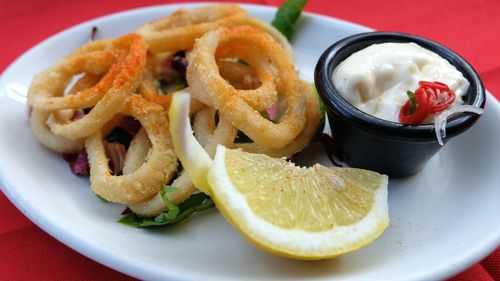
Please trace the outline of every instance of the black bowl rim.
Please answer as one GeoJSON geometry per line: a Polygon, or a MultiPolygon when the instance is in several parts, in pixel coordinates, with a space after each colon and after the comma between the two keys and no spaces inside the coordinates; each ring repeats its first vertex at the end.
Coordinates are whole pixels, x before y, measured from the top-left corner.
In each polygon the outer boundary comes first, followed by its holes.
{"type": "MultiPolygon", "coordinates": [[[[360,110],[345,100],[338,92],[331,78],[331,75],[334,69],[332,62],[336,55],[345,48],[354,44],[363,43],[374,40],[379,41],[384,39],[388,42],[413,42],[438,54],[449,61],[454,66],[460,65],[463,74],[472,77],[468,91],[476,90],[476,94],[473,100],[466,103],[483,108],[485,105],[485,91],[482,82],[474,68],[463,58],[452,50],[440,44],[428,39],[415,35],[398,32],[381,32],[375,31],[363,33],[353,35],[340,40],[332,45],[323,52],[316,65],[314,77],[317,90],[323,101],[329,110],[332,110],[345,120],[353,122],[360,127],[397,138],[427,141],[435,141],[436,137],[433,124],[407,125],[378,118],[371,115],[360,110]]],[[[477,121],[480,116],[472,113],[463,113],[459,116],[448,120],[446,127],[447,137],[451,137],[461,133],[469,128],[477,121]]]]}

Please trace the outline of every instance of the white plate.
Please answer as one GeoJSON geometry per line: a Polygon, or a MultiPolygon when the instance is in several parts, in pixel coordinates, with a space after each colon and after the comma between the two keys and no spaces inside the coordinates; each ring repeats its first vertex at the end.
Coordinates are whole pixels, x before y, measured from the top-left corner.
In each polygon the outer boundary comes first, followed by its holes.
{"type": "MultiPolygon", "coordinates": [[[[489,95],[485,114],[473,128],[463,135],[453,140],[431,160],[422,172],[410,178],[389,181],[389,198],[391,224],[382,236],[366,248],[333,260],[317,262],[300,262],[272,256],[262,252],[245,242],[224,220],[216,211],[205,213],[173,228],[150,230],[132,228],[116,223],[124,207],[101,202],[89,189],[88,180],[74,177],[60,156],[42,148],[32,137],[28,124],[26,105],[26,89],[35,73],[53,63],[88,40],[92,25],[99,28],[99,37],[110,37],[129,32],[144,22],[174,11],[180,5],[167,5],[118,13],[78,25],[46,40],[23,55],[4,72],[0,81],[0,176],[4,193],[31,220],[55,238],[79,252],[105,265],[130,275],[144,279],[219,280],[329,279],[344,280],[374,279],[391,280],[420,280],[445,278],[462,270],[478,261],[496,248],[500,240],[500,189],[498,173],[500,166],[499,144],[500,140],[500,107],[497,101],[489,95]]],[[[303,76],[311,81],[316,60],[326,47],[345,36],[370,30],[361,26],[321,16],[305,14],[293,42],[296,54],[296,62],[303,76]]],[[[245,5],[252,15],[271,21],[275,8],[245,5]]]]}

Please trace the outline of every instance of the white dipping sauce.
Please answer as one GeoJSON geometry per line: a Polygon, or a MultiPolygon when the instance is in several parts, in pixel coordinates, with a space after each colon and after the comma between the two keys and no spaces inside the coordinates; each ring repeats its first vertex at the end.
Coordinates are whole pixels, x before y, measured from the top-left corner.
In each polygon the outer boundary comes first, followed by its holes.
{"type": "Polygon", "coordinates": [[[463,104],[462,97],[468,90],[469,83],[457,69],[441,56],[414,43],[383,43],[372,45],[353,54],[337,66],[332,75],[332,80],[342,96],[352,105],[369,114],[388,121],[399,122],[399,113],[401,108],[408,99],[406,92],[409,90],[414,92],[419,86],[418,81],[437,81],[447,84],[456,94],[455,104],[463,104]]]}

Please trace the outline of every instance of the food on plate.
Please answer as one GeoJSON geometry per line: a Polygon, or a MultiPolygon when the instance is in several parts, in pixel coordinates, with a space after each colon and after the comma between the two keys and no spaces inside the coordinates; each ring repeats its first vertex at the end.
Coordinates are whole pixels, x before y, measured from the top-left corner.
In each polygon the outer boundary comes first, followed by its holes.
{"type": "MultiPolygon", "coordinates": [[[[28,100],[32,109],[31,123],[35,137],[46,147],[60,153],[73,165],[75,173],[82,175],[89,174],[91,190],[103,201],[127,205],[126,214],[119,222],[137,227],[171,225],[184,220],[193,214],[215,206],[211,196],[214,191],[218,207],[226,214],[235,208],[223,195],[219,179],[208,177],[209,171],[216,173],[225,168],[225,155],[263,160],[261,164],[235,162],[242,179],[228,178],[232,183],[228,188],[240,187],[258,173],[248,174],[243,170],[262,172],[262,179],[282,189],[289,185],[289,190],[272,199],[272,186],[262,184],[254,190],[273,202],[268,212],[257,211],[253,214],[279,227],[282,234],[290,233],[290,214],[305,221],[292,223],[306,233],[292,237],[294,241],[286,244],[257,241],[258,245],[282,255],[303,259],[318,259],[331,257],[357,248],[370,242],[380,234],[387,224],[386,177],[369,171],[332,169],[317,165],[311,168],[298,168],[282,159],[274,159],[270,157],[290,157],[307,147],[319,129],[322,117],[319,98],[310,84],[301,80],[293,63],[293,53],[288,40],[272,26],[247,14],[245,10],[235,4],[216,4],[190,10],[181,9],[170,15],[146,24],[133,33],[114,38],[93,41],[79,48],[54,65],[35,76],[30,87],[28,100]],[[316,238],[321,238],[303,251],[299,251],[296,244],[300,238],[316,238]],[[313,244],[323,240],[330,240],[322,250],[313,244]],[[285,207],[293,201],[298,209],[285,207]],[[351,230],[360,227],[357,236],[351,230]],[[306,200],[300,204],[296,195],[306,200]],[[269,175],[259,168],[268,168],[269,175]],[[296,194],[289,198],[282,194],[296,194]],[[233,152],[225,148],[238,148],[233,152]]],[[[288,1],[285,7],[291,10],[277,13],[294,22],[305,2],[288,1]]],[[[243,233],[253,240],[266,237],[252,237],[250,229],[270,230],[261,226],[244,226],[243,233]]],[[[243,227],[238,216],[228,216],[238,228],[243,227]]],[[[248,201],[248,206],[261,208],[264,202],[248,201]]],[[[284,28],[289,32],[292,22],[284,28]]]]}
{"type": "Polygon", "coordinates": [[[311,142],[317,131],[317,127],[322,128],[321,123],[321,118],[325,115],[321,111],[319,98],[309,83],[302,81],[300,86],[301,90],[299,90],[305,94],[305,113],[306,119],[304,128],[291,143],[281,148],[274,148],[268,147],[254,143],[235,143],[233,148],[240,148],[248,152],[265,154],[274,157],[289,157],[306,147],[311,142]]]}
{"type": "Polygon", "coordinates": [[[289,39],[291,38],[294,32],[294,25],[299,18],[303,9],[307,2],[307,0],[286,0],[280,7],[277,12],[275,17],[272,22],[273,27],[274,26],[283,34],[289,39]]]}
{"type": "MultiPolygon", "coordinates": [[[[125,170],[128,174],[119,175],[110,173],[108,159],[105,152],[102,133],[98,132],[86,138],[86,150],[88,155],[90,167],[90,182],[92,190],[98,195],[109,201],[126,205],[139,203],[152,197],[157,194],[173,175],[177,167],[177,160],[171,147],[171,140],[168,130],[168,123],[166,113],[160,105],[148,102],[139,95],[131,95],[124,102],[123,110],[118,113],[133,117],[139,121],[142,127],[147,134],[151,147],[142,164],[135,171],[125,170]]],[[[140,133],[135,136],[140,137],[140,133]]],[[[136,152],[131,150],[130,153],[136,152]]]]}
{"type": "Polygon", "coordinates": [[[171,123],[170,130],[173,136],[173,142],[175,151],[185,170],[194,185],[203,192],[209,194],[209,190],[208,183],[206,179],[206,174],[212,162],[211,158],[208,154],[192,134],[189,116],[189,102],[191,95],[184,92],[174,94],[173,100],[174,100],[169,111],[169,117],[172,122],[171,123]]]}
{"type": "Polygon", "coordinates": [[[250,241],[258,247],[274,254],[292,258],[313,260],[333,257],[359,248],[370,243],[382,233],[389,223],[387,199],[387,176],[365,170],[350,168],[328,168],[317,164],[308,168],[298,167],[282,158],[272,158],[263,154],[252,154],[219,146],[215,158],[208,175],[212,197],[221,213],[250,241]]]}
{"type": "Polygon", "coordinates": [[[146,61],[147,45],[141,37],[134,34],[130,34],[111,41],[105,40],[91,43],[79,49],[58,64],[43,71],[34,78],[29,90],[28,97],[30,104],[33,108],[43,110],[78,109],[91,108],[90,112],[80,118],[65,124],[49,123],[53,133],[72,140],[81,139],[99,131],[106,123],[115,117],[123,106],[127,97],[131,95],[142,78],[146,61]],[[106,73],[97,84],[90,88],[80,91],[74,95],[63,96],[65,88],[74,76],[82,73],[103,74],[106,73]],[[108,48],[115,50],[126,50],[126,55],[116,61],[115,54],[109,54],[108,48]],[[106,56],[104,62],[99,58],[106,56]]]}
{"type": "Polygon", "coordinates": [[[450,112],[445,109],[454,108],[453,113],[459,112],[474,112],[480,115],[483,111],[462,105],[470,84],[460,71],[437,53],[422,47],[415,43],[391,43],[373,44],[352,54],[335,68],[332,74],[332,79],[341,95],[350,103],[359,109],[371,115],[385,120],[407,124],[418,124],[435,122],[436,133],[439,143],[443,145],[442,138],[446,134],[438,128],[444,128],[446,119],[450,112]]]}
{"type": "Polygon", "coordinates": [[[209,32],[197,40],[192,52],[188,57],[189,63],[186,77],[195,98],[219,110],[220,114],[228,119],[237,127],[258,144],[274,148],[281,148],[291,143],[296,136],[304,129],[305,117],[304,95],[300,91],[300,81],[297,73],[289,57],[285,55],[279,44],[264,32],[248,26],[237,26],[209,32]],[[257,68],[257,73],[262,83],[260,87],[254,90],[238,90],[227,83],[225,79],[220,76],[214,57],[218,48],[238,56],[251,65],[257,68]],[[283,95],[285,103],[288,107],[281,119],[276,123],[263,117],[257,110],[262,110],[277,101],[279,91],[283,95]],[[272,73],[275,68],[276,74],[272,73]]]}
{"type": "MultiPolygon", "coordinates": [[[[32,107],[31,123],[35,137],[46,147],[60,153],[64,153],[73,166],[83,167],[87,158],[90,165],[90,180],[92,190],[105,200],[126,205],[137,214],[144,216],[155,216],[166,210],[160,191],[167,184],[175,184],[178,190],[167,192],[166,198],[178,205],[197,190],[185,170],[177,165],[177,157],[183,157],[173,153],[167,118],[173,92],[182,89],[190,96],[190,115],[195,121],[195,135],[212,157],[217,143],[232,147],[238,130],[246,130],[236,118],[229,118],[214,104],[222,102],[212,90],[213,99],[208,100],[196,91],[197,78],[186,74],[188,66],[192,73],[203,67],[192,61],[204,46],[203,42],[194,46],[195,40],[216,33],[231,34],[232,41],[223,44],[211,55],[217,64],[213,65],[221,82],[246,97],[240,103],[253,118],[262,122],[267,120],[268,126],[291,123],[294,131],[281,139],[281,156],[289,157],[306,147],[318,127],[316,101],[312,99],[308,89],[302,86],[291,60],[292,50],[286,38],[271,25],[250,16],[241,7],[231,4],[219,4],[188,10],[182,9],[175,13],[140,27],[137,32],[116,38],[93,41],[79,48],[56,64],[35,75],[29,91],[29,102],[32,107]],[[264,39],[263,47],[255,51],[242,46],[248,33],[253,40],[264,39]],[[284,114],[275,114],[273,121],[266,119],[267,109],[280,106],[284,114]],[[169,46],[160,46],[154,42],[164,41],[164,36],[173,36],[169,46]],[[293,140],[300,134],[299,142],[293,140]],[[309,126],[304,128],[306,118],[309,126]],[[241,55],[235,51],[242,50],[241,55]]],[[[260,150],[270,149],[277,145],[267,139],[268,145],[255,145],[260,150]]],[[[247,143],[249,151],[252,143],[247,143]]],[[[260,128],[253,127],[254,132],[260,128]]]]}
{"type": "Polygon", "coordinates": [[[456,96],[454,104],[461,104],[463,95],[467,93],[469,82],[464,78],[463,74],[446,60],[437,54],[414,43],[383,43],[371,45],[351,55],[337,66],[332,74],[332,78],[341,95],[350,103],[362,111],[379,118],[394,122],[399,122],[399,114],[400,110],[408,99],[406,91],[415,91],[419,86],[419,81],[438,81],[447,85],[453,90],[456,96]]]}
{"type": "Polygon", "coordinates": [[[147,24],[137,29],[137,33],[141,34],[147,41],[151,51],[156,52],[175,52],[181,50],[191,49],[196,39],[200,37],[207,32],[221,27],[237,25],[242,23],[243,19],[247,16],[246,11],[237,5],[228,4],[226,5],[214,5],[203,7],[195,8],[191,10],[185,9],[180,9],[170,15],[154,20],[147,24]]]}
{"type": "Polygon", "coordinates": [[[479,77],[470,64],[453,51],[433,41],[413,35],[395,32],[368,32],[350,36],[336,42],[324,51],[316,65],[315,72],[315,85],[326,106],[332,137],[335,143],[332,147],[339,160],[352,167],[369,169],[394,177],[400,177],[414,175],[441,149],[445,142],[469,129],[479,118],[479,114],[472,114],[468,112],[482,113],[485,103],[485,92],[479,77]],[[446,123],[448,116],[450,121],[446,123]]]}
{"type": "Polygon", "coordinates": [[[152,21],[138,29],[137,33],[142,35],[148,43],[152,52],[175,52],[181,50],[188,50],[192,48],[196,40],[207,32],[213,30],[224,27],[247,25],[261,29],[270,34],[285,48],[290,56],[292,53],[292,48],[288,41],[282,34],[269,24],[258,19],[249,16],[244,9],[235,4],[219,4],[190,9],[180,9],[170,15],[152,21]]]}
{"type": "Polygon", "coordinates": [[[215,202],[217,207],[232,224],[249,240],[262,249],[275,254],[292,258],[309,260],[330,258],[359,248],[368,244],[379,236],[388,225],[387,186],[387,176],[361,169],[329,168],[317,164],[310,168],[298,167],[282,158],[272,158],[262,153],[256,154],[244,152],[240,149],[232,150],[218,144],[214,162],[203,150],[200,144],[192,135],[189,120],[189,97],[187,93],[179,92],[174,94],[169,114],[171,118],[171,130],[174,141],[174,149],[178,155],[183,155],[180,159],[183,166],[191,174],[194,181],[201,181],[203,185],[203,192],[210,194],[215,202]]]}

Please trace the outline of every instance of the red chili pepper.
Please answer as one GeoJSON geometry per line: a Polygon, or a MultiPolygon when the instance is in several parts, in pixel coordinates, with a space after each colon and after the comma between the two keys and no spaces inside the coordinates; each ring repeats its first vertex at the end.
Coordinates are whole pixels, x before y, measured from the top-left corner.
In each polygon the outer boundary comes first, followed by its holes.
{"type": "Polygon", "coordinates": [[[435,88],[433,89],[439,88],[445,90],[450,88],[445,84],[437,81],[432,82],[426,81],[419,81],[418,83],[420,87],[429,88],[435,88]]]}
{"type": "Polygon", "coordinates": [[[442,111],[449,107],[452,104],[456,97],[455,93],[445,83],[437,82],[419,81],[419,87],[415,92],[415,98],[417,105],[417,109],[412,113],[409,112],[410,104],[410,100],[407,101],[401,109],[399,117],[401,123],[406,124],[420,124],[426,119],[428,115],[437,113],[442,111]]]}
{"type": "Polygon", "coordinates": [[[399,117],[400,122],[404,124],[419,124],[423,122],[428,115],[429,105],[429,99],[427,94],[423,88],[419,88],[415,91],[416,109],[413,113],[409,113],[410,103],[409,99],[403,106],[400,112],[399,117]]]}

